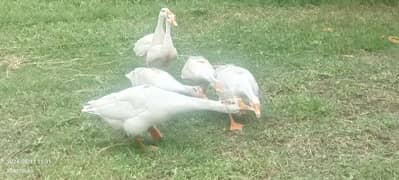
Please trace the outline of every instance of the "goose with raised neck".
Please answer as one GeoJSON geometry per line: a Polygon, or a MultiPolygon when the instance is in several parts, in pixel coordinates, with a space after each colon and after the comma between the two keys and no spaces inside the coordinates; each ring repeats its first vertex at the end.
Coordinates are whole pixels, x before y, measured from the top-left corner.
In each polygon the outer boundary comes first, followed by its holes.
{"type": "Polygon", "coordinates": [[[175,16],[173,14],[169,14],[166,18],[166,26],[165,35],[162,44],[153,46],[150,47],[147,53],[146,60],[147,67],[148,66],[161,68],[165,68],[169,65],[170,65],[171,61],[177,58],[177,51],[175,47],[174,46],[173,41],[171,35],[171,27],[172,25],[177,26],[177,24],[175,20],[175,16]]]}
{"type": "Polygon", "coordinates": [[[136,55],[136,56],[143,57],[145,58],[150,47],[155,45],[162,44],[164,38],[165,32],[164,28],[165,20],[166,16],[168,16],[168,14],[174,14],[167,8],[162,8],[159,13],[156,27],[154,31],[154,33],[148,34],[135,42],[134,47],[133,49],[136,55]]]}

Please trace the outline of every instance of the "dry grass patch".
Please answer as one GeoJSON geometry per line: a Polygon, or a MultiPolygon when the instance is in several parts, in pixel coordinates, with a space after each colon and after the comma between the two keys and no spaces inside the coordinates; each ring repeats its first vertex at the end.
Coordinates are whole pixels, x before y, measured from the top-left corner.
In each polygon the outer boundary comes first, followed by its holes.
{"type": "Polygon", "coordinates": [[[1,65],[6,67],[6,77],[9,77],[9,73],[12,71],[16,71],[17,69],[21,68],[24,61],[24,57],[23,56],[7,55],[7,56],[0,58],[0,61],[1,65]]]}

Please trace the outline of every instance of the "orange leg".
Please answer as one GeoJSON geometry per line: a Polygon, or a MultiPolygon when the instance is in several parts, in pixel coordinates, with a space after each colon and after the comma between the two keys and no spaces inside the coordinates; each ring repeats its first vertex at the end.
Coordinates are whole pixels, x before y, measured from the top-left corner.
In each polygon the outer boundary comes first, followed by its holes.
{"type": "Polygon", "coordinates": [[[158,129],[154,126],[151,127],[147,130],[149,131],[151,135],[153,140],[156,141],[160,141],[163,137],[163,136],[159,130],[160,129],[158,129]]]}
{"type": "Polygon", "coordinates": [[[231,131],[238,130],[242,130],[243,126],[242,124],[236,122],[233,118],[231,114],[229,114],[230,124],[230,129],[231,131]]]}

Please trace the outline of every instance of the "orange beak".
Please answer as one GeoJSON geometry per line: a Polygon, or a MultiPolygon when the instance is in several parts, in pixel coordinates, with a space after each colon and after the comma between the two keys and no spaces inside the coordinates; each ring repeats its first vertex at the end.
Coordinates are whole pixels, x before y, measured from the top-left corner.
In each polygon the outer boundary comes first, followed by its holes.
{"type": "Polygon", "coordinates": [[[167,14],[168,16],[171,20],[171,24],[175,26],[178,26],[178,23],[177,25],[175,14],[171,11],[169,10],[167,14]]]}
{"type": "Polygon", "coordinates": [[[261,117],[260,104],[254,104],[252,105],[253,111],[254,111],[257,118],[260,118],[261,117]]]}
{"type": "Polygon", "coordinates": [[[172,25],[177,26],[178,26],[178,25],[175,18],[173,18],[172,21],[172,25]]]}

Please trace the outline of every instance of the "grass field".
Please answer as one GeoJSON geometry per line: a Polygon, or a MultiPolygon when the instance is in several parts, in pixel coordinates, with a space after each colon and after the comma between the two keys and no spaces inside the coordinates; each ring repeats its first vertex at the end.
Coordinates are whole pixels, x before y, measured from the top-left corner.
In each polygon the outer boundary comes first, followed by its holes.
{"type": "Polygon", "coordinates": [[[388,36],[399,36],[399,6],[393,1],[386,0],[382,3],[350,1],[341,4],[330,1],[304,1],[276,0],[243,2],[237,1],[222,2],[218,1],[112,1],[90,0],[83,1],[19,0],[12,1],[0,0],[0,161],[0,179],[232,179],[399,179],[399,45],[386,40],[388,36]],[[132,52],[133,42],[153,30],[159,9],[168,6],[176,15],[179,26],[173,30],[174,42],[180,55],[172,68],[172,73],[178,77],[181,68],[188,55],[203,55],[215,64],[232,63],[248,68],[255,76],[262,91],[263,117],[257,121],[253,115],[238,118],[245,126],[242,132],[235,133],[224,130],[228,127],[227,115],[216,113],[198,112],[180,115],[160,127],[165,136],[157,152],[139,153],[133,142],[121,132],[112,129],[99,119],[80,112],[81,105],[90,99],[129,87],[130,83],[123,75],[143,63],[132,52]]]}

